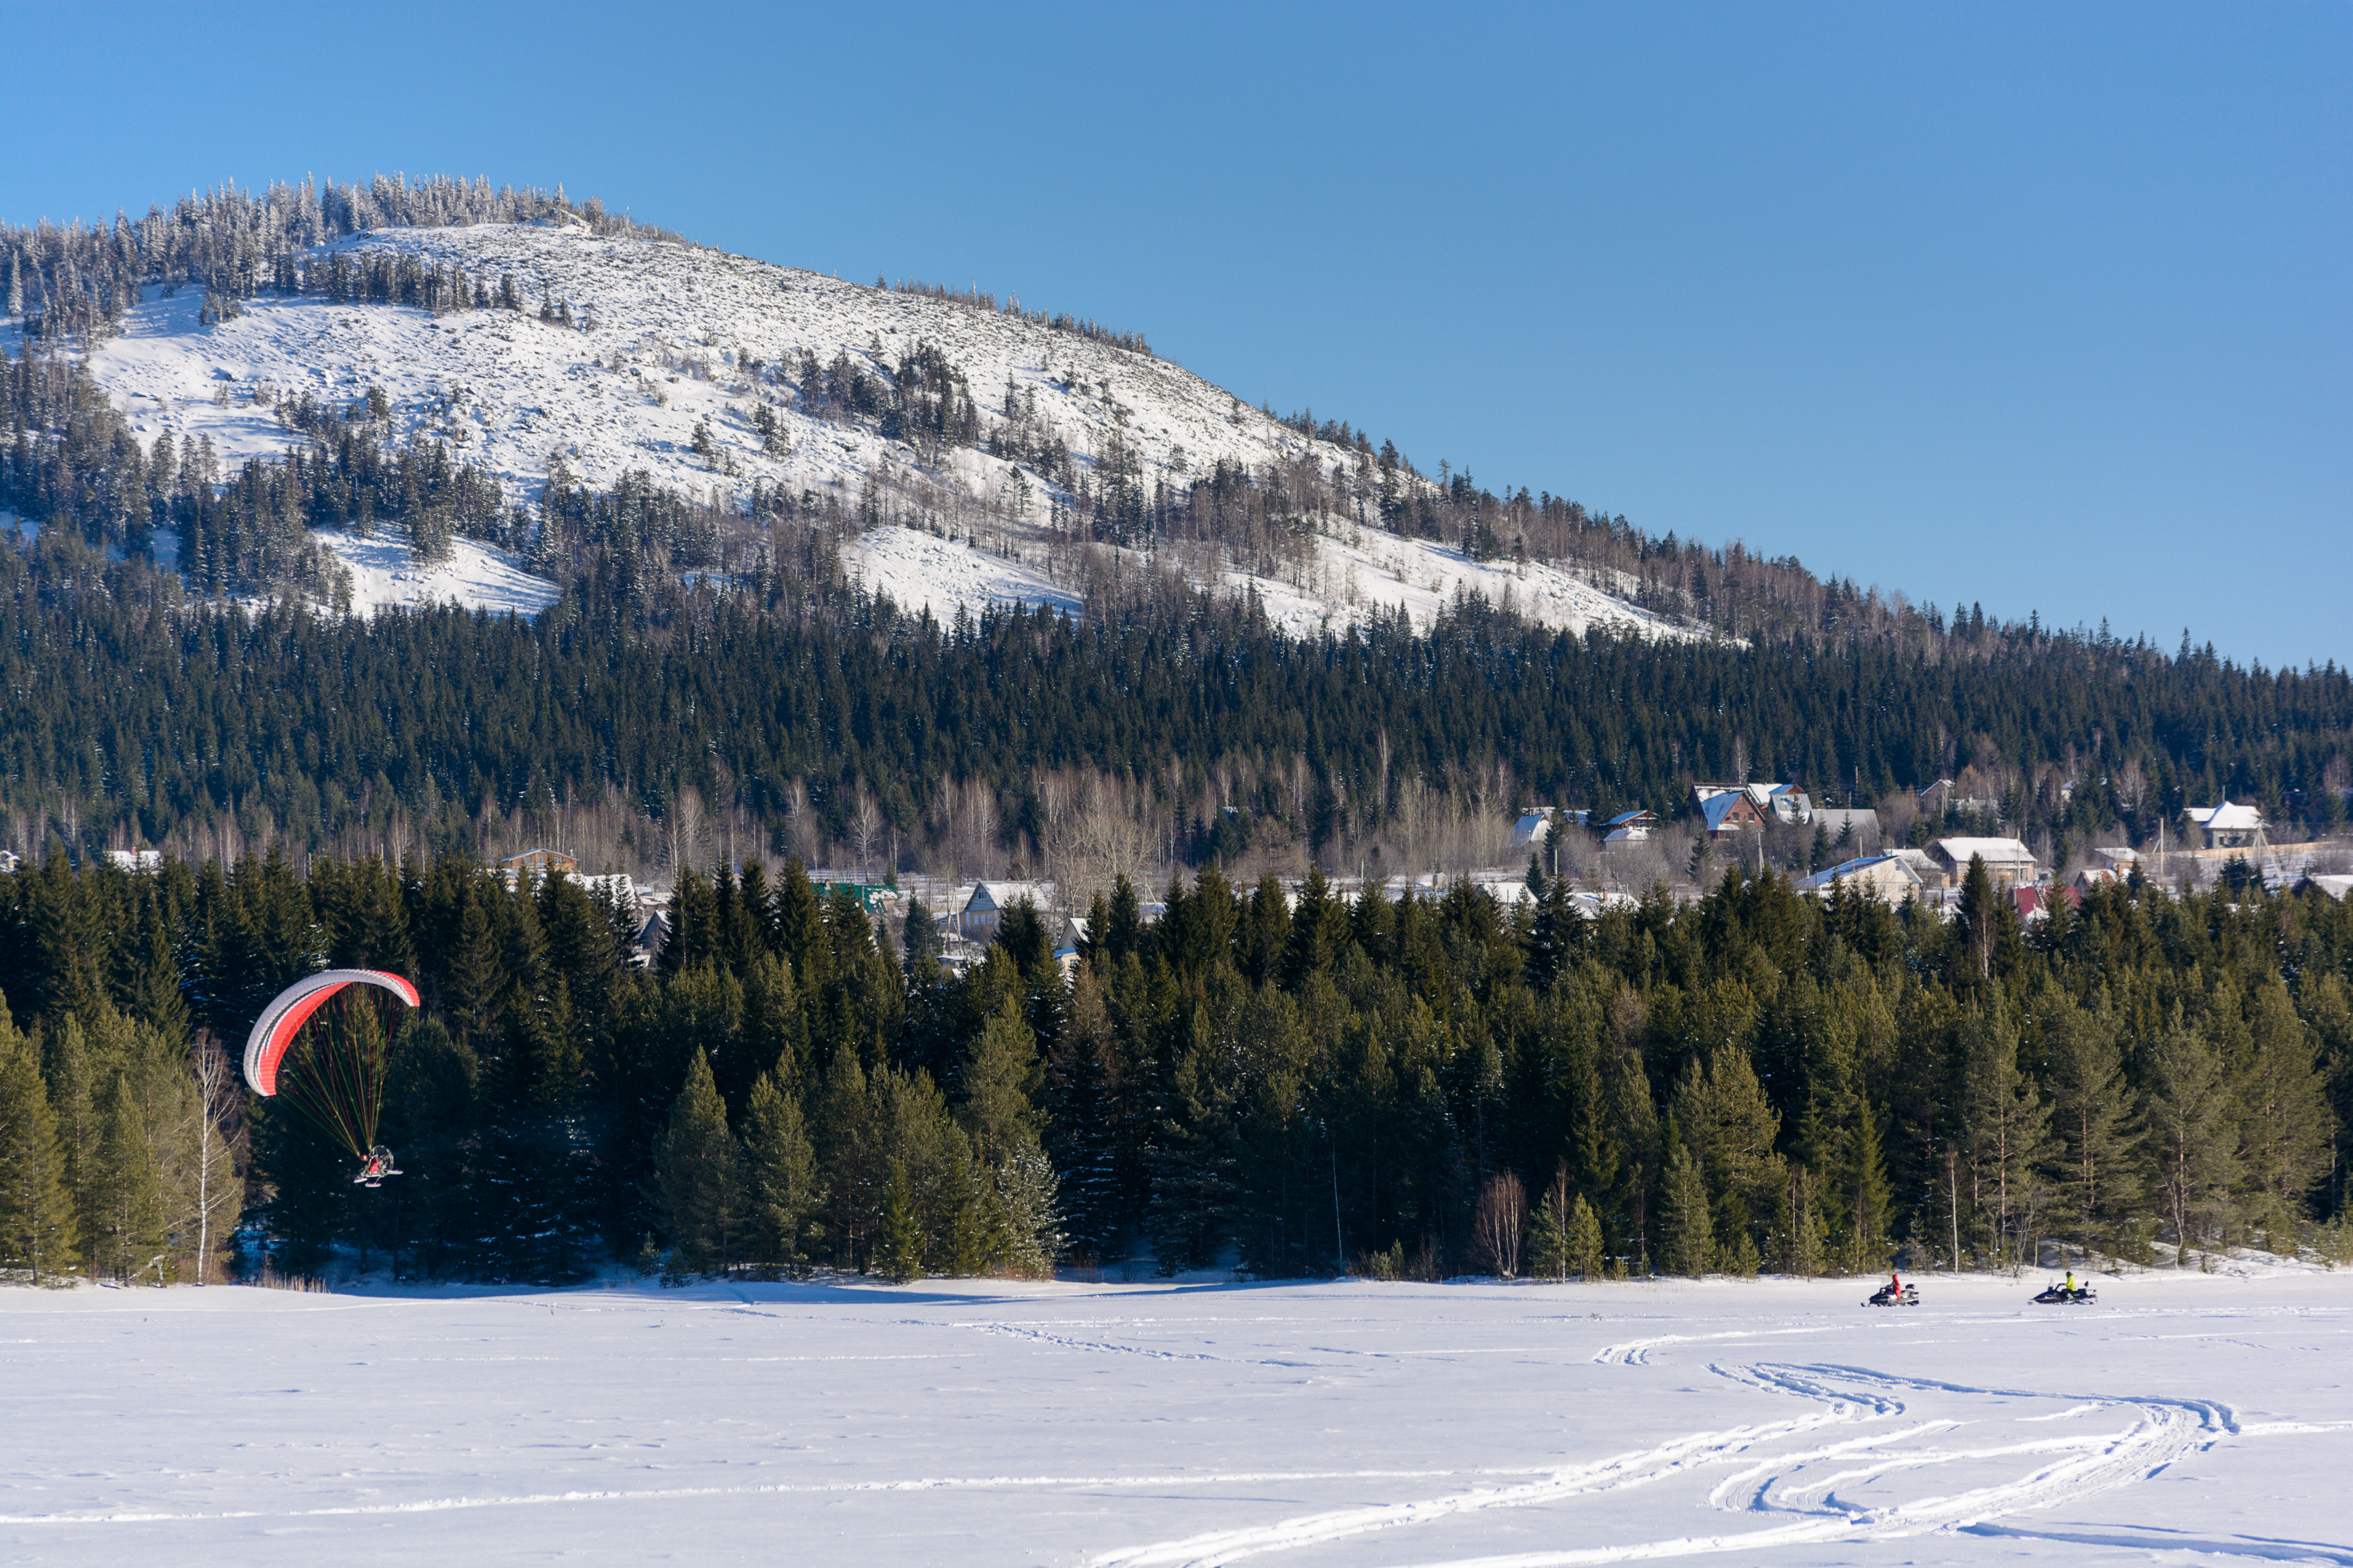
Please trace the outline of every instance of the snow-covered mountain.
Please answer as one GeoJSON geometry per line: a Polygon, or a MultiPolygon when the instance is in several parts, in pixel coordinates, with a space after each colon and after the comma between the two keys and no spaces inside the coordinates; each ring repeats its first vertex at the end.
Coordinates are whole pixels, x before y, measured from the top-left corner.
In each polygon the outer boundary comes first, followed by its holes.
{"type": "MultiPolygon", "coordinates": [[[[303,439],[277,417],[277,405],[301,394],[346,404],[381,386],[397,434],[439,437],[529,500],[558,460],[593,489],[644,469],[657,484],[721,502],[762,484],[852,500],[876,475],[928,483],[991,509],[994,534],[899,524],[870,528],[844,552],[851,570],[908,605],[1015,601],[1077,607],[1080,593],[1069,531],[1054,528],[1058,487],[1037,468],[961,446],[923,454],[871,421],[828,416],[796,393],[801,367],[843,357],[860,373],[878,375],[927,342],[962,376],[987,430],[1011,417],[1039,438],[1060,438],[1078,472],[1098,472],[1106,453],[1124,450],[1141,490],[1182,487],[1223,461],[1263,473],[1282,464],[1363,476],[1363,453],[1306,436],[1172,363],[987,305],[872,287],[662,239],[595,235],[583,226],[499,226],[373,230],[330,247],[360,262],[384,252],[513,290],[527,308],[431,312],[416,307],[332,300],[319,294],[259,296],[227,322],[206,322],[201,290],[148,289],[119,333],[89,355],[89,368],[147,439],[164,430],[208,437],[225,462],[283,450],[303,439]],[[558,303],[574,324],[540,319],[541,301],[558,303]]],[[[1454,548],[1385,531],[1356,509],[1316,516],[1313,543],[1277,568],[1218,552],[1184,552],[1187,575],[1259,594],[1272,618],[1298,631],[1402,605],[1420,622],[1461,593],[1476,592],[1553,626],[1615,626],[1661,636],[1692,635],[1568,570],[1539,563],[1474,560],[1454,548]]],[[[535,610],[547,596],[513,562],[477,547],[429,571],[402,566],[384,542],[329,539],[352,566],[360,604],[435,597],[535,610]]]]}

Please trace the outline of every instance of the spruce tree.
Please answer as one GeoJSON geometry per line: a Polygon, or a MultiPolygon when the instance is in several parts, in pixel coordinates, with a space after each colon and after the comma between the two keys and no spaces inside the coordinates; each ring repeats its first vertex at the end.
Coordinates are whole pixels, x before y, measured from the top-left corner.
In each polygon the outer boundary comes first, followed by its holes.
{"type": "Polygon", "coordinates": [[[2202,1027],[2188,1023],[2178,1005],[2166,1029],[2145,1055],[2144,1111],[2156,1181],[2175,1237],[2177,1266],[2186,1267],[2193,1246],[2211,1232],[2237,1173],[2230,1106],[2221,1058],[2202,1027]]]}
{"type": "Polygon", "coordinates": [[[126,1284],[165,1260],[165,1205],[154,1154],[126,1074],[118,1073],[105,1094],[100,1116],[101,1131],[90,1204],[92,1267],[126,1284]]]}
{"type": "Polygon", "coordinates": [[[1529,1219],[1525,1247],[1526,1271],[1529,1277],[1559,1279],[1568,1271],[1570,1251],[1556,1187],[1546,1191],[1533,1208],[1529,1219]]]}
{"type": "Polygon", "coordinates": [[[1671,1145],[1662,1184],[1660,1265],[1666,1273],[1697,1278],[1707,1271],[1715,1251],[1715,1242],[1705,1184],[1699,1165],[1683,1140],[1676,1137],[1671,1145]]]}
{"type": "Polygon", "coordinates": [[[101,1166],[100,1148],[103,1134],[101,1085],[111,1078],[113,1064],[94,1059],[91,1041],[79,1016],[69,1016],[44,1032],[43,1066],[49,1102],[63,1158],[62,1176],[76,1214],[77,1234],[86,1241],[97,1234],[100,1216],[96,1212],[101,1166]]]}
{"type": "Polygon", "coordinates": [[[654,1151],[654,1178],[676,1268],[693,1274],[727,1269],[744,1224],[742,1161],[704,1053],[692,1053],[684,1084],[654,1151]]]}
{"type": "Polygon", "coordinates": [[[2084,1245],[2099,1243],[2140,1195],[2140,1163],[2134,1159],[2133,1108],[2116,1040],[2116,1023],[2106,1009],[2084,1009],[2053,982],[2046,982],[2033,1005],[2052,1109],[2052,1170],[2060,1205],[2073,1239],[2084,1245]]]}
{"type": "Polygon", "coordinates": [[[1564,1240],[1567,1268],[1588,1282],[1601,1278],[1605,1268],[1604,1242],[1599,1215],[1580,1192],[1572,1200],[1564,1240]]]}
{"type": "Polygon", "coordinates": [[[1988,1227],[2005,1263],[2019,1263],[2042,1205],[2042,1174],[2051,1146],[2048,1130],[2050,1112],[2032,1077],[2020,1069],[2020,1040],[2011,1011],[2000,990],[1973,1000],[1962,1016],[1960,1047],[1964,1079],[1957,1131],[1968,1166],[1979,1219],[1988,1227]]]}
{"type": "Polygon", "coordinates": [[[2306,1201],[2327,1173],[2331,1162],[2332,1118],[2313,1033],[2298,1016],[2284,984],[2274,973],[2257,987],[2247,1003],[2246,1052],[2232,1075],[2239,1126],[2238,1152],[2246,1217],[2252,1226],[2267,1233],[2270,1250],[2293,1255],[2297,1247],[2296,1225],[2306,1217],[2306,1201]]]}
{"type": "Polygon", "coordinates": [[[748,1252],[757,1262],[795,1268],[805,1261],[806,1229],[822,1200],[813,1152],[797,1099],[782,1089],[774,1072],[761,1075],[751,1089],[744,1118],[744,1166],[749,1202],[748,1252]]]}
{"type": "Polygon", "coordinates": [[[1116,1102],[1107,1079],[1117,1052],[1109,1009],[1095,976],[1095,962],[1091,958],[1079,964],[1049,1064],[1048,1152],[1061,1176],[1060,1194],[1069,1242],[1074,1254],[1098,1259],[1109,1257],[1116,1245],[1120,1218],[1116,1102]]]}
{"type": "Polygon", "coordinates": [[[1039,1120],[1034,1097],[1044,1082],[1031,1028],[1016,999],[1010,994],[984,1026],[962,1075],[964,1102],[957,1116],[984,1167],[993,1172],[1018,1152],[1037,1146],[1039,1120]]]}
{"type": "Polygon", "coordinates": [[[26,1270],[36,1284],[74,1273],[79,1266],[79,1225],[67,1181],[65,1151],[50,1107],[37,1051],[32,1041],[16,1030],[0,1006],[0,1268],[26,1270]]]}
{"type": "Polygon", "coordinates": [[[917,1221],[904,1179],[893,1170],[883,1191],[879,1221],[871,1250],[871,1270],[892,1283],[904,1283],[923,1276],[923,1234],[917,1221]]]}

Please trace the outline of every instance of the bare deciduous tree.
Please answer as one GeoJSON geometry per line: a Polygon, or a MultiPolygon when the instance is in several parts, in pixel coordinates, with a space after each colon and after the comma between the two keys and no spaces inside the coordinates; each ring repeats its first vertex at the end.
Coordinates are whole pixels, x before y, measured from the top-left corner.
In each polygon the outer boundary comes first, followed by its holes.
{"type": "Polygon", "coordinates": [[[887,824],[878,803],[871,793],[861,787],[857,794],[850,819],[851,832],[858,847],[860,867],[871,866],[876,846],[882,842],[887,824]]]}
{"type": "Polygon", "coordinates": [[[1526,1227],[1525,1191],[1516,1173],[1504,1172],[1490,1178],[1482,1191],[1473,1220],[1472,1243],[1474,1256],[1493,1272],[1508,1279],[1519,1272],[1522,1242],[1526,1227]]]}
{"type": "Polygon", "coordinates": [[[195,1089],[196,1135],[193,1173],[196,1226],[195,1273],[198,1286],[207,1283],[211,1240],[216,1226],[223,1230],[233,1228],[242,1210],[245,1185],[237,1172],[237,1143],[243,1133],[228,1131],[238,1126],[239,1089],[237,1073],[227,1054],[208,1034],[201,1035],[192,1054],[192,1074],[195,1089]]]}

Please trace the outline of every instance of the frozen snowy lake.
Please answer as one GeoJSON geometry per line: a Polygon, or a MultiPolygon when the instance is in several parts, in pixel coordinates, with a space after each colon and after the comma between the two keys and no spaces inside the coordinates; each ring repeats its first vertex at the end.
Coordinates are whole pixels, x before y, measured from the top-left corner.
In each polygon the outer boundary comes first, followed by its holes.
{"type": "Polygon", "coordinates": [[[1919,1310],[1861,1310],[1862,1281],[1516,1287],[1470,1285],[701,1287],[672,1292],[633,1280],[558,1292],[310,1295],[245,1289],[0,1292],[0,1562],[474,1563],[542,1560],[925,1563],[1539,1564],[1696,1556],[1748,1563],[2353,1562],[2353,1277],[2288,1273],[2256,1279],[2146,1275],[2104,1281],[2097,1308],[2032,1309],[2029,1281],[1928,1279],[1919,1310]]]}

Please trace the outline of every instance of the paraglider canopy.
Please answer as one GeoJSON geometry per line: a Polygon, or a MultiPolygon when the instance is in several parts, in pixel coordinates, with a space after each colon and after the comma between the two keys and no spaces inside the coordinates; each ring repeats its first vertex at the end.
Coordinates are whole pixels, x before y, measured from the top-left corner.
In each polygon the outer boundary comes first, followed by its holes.
{"type": "Polygon", "coordinates": [[[375,970],[346,969],[324,971],[303,978],[287,988],[269,1003],[253,1026],[243,1058],[244,1077],[256,1093],[267,1097],[278,1093],[278,1070],[284,1055],[311,1016],[336,994],[355,983],[378,986],[398,994],[411,1008],[420,1005],[417,992],[410,982],[398,974],[375,970]]]}
{"type": "Polygon", "coordinates": [[[369,1009],[356,1005],[367,986],[390,992],[414,1009],[419,994],[407,979],[386,971],[330,970],[305,977],[286,989],[265,1008],[251,1031],[243,1062],[245,1078],[259,1095],[280,1098],[297,1108],[363,1163],[356,1182],[374,1188],[385,1175],[397,1174],[390,1152],[375,1142],[386,1066],[383,1034],[369,1009]],[[348,1002],[320,1020],[299,1052],[295,1048],[312,1016],[333,998],[354,986],[364,988],[348,1002]]]}

